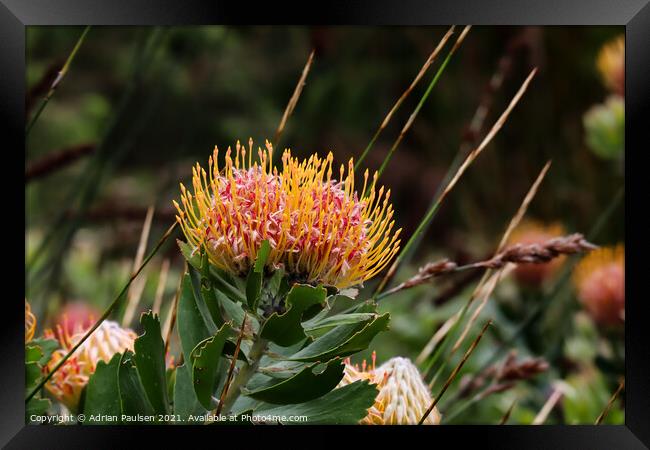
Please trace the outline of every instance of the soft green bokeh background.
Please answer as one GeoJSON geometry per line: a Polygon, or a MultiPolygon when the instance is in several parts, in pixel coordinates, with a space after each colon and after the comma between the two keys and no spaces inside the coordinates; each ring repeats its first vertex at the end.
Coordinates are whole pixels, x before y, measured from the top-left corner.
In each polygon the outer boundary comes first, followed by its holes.
{"type": "MultiPolygon", "coordinates": [[[[53,238],[35,265],[30,265],[26,292],[39,318],[39,333],[65,302],[82,301],[102,310],[125,283],[132,266],[147,206],[157,208],[148,244],[150,249],[173,220],[171,200],[178,197],[178,181],[187,182],[194,162],[205,163],[215,144],[223,148],[250,137],[260,144],[272,138],[312,47],[317,53],[303,92],[279,144],[301,155],[332,150],[338,164],[360,155],[391,106],[409,84],[444,33],[443,27],[315,27],[175,27],[158,31],[137,27],[95,27],[90,31],[69,72],[27,139],[26,165],[73,145],[105,143],[103,149],[26,185],[26,251],[28,263],[46,235],[53,238]]],[[[620,113],[582,119],[586,112],[609,96],[594,66],[601,45],[624,31],[619,27],[474,27],[450,63],[391,162],[381,181],[392,189],[397,221],[407,239],[416,227],[460,145],[473,113],[487,94],[492,101],[483,132],[496,120],[533,66],[540,70],[505,126],[448,197],[409,265],[397,277],[406,279],[424,262],[444,257],[464,262],[483,258],[494,249],[525,194],[547,160],[554,162],[527,215],[545,222],[560,221],[568,231],[588,233],[611,206],[613,211],[592,241],[602,246],[623,241],[624,219],[622,205],[612,204],[623,184],[622,156],[611,148],[623,142],[620,113]],[[504,54],[510,54],[511,68],[497,93],[485,89],[504,54]],[[521,39],[524,48],[508,50],[521,39]],[[584,126],[595,130],[587,138],[584,126]],[[597,141],[593,153],[587,143],[597,141]]],[[[463,403],[454,397],[454,388],[465,374],[475,373],[522,318],[504,316],[502,305],[513,301],[524,312],[543,300],[548,303],[526,338],[516,342],[519,356],[545,356],[552,367],[533,381],[475,403],[454,418],[453,423],[497,423],[516,397],[517,404],[508,423],[530,423],[546,400],[556,379],[571,387],[545,423],[593,423],[622,377],[622,336],[600,331],[581,313],[570,283],[552,280],[538,292],[524,292],[509,277],[500,284],[469,337],[473,338],[488,316],[496,321],[440,404],[443,415],[463,403]],[[557,282],[560,294],[549,296],[557,282]]],[[[465,303],[475,283],[467,286],[441,307],[432,303],[454,279],[437,281],[381,301],[381,309],[392,313],[391,329],[372,342],[380,363],[397,354],[414,359],[438,327],[465,303]]],[[[27,31],[27,84],[32,88],[68,56],[83,28],[75,27],[30,27],[27,31]]],[[[172,261],[161,308],[164,318],[171,303],[183,264],[175,246],[169,243],[145,269],[146,280],[140,310],[152,306],[164,257],[172,261]]],[[[376,170],[437,69],[439,62],[425,76],[380,137],[365,165],[376,170]]],[[[464,351],[466,344],[450,361],[434,387],[435,394],[464,351]]],[[[607,418],[607,423],[623,423],[620,400],[607,418]]],[[[33,110],[45,93],[34,91],[30,98],[33,110]]]]}

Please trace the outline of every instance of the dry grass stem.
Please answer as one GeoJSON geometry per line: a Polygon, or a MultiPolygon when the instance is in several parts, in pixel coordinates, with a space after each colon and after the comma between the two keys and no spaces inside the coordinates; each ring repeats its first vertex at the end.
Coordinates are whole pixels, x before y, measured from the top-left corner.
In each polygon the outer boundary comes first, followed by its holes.
{"type": "Polygon", "coordinates": [[[386,127],[392,118],[392,117],[422,78],[447,42],[453,33],[455,26],[451,26],[450,28],[440,41],[423,65],[418,73],[407,89],[402,94],[385,117],[368,145],[356,162],[355,165],[355,170],[358,170],[362,163],[364,161],[373,145],[381,133],[386,127]]]}
{"type": "Polygon", "coordinates": [[[308,74],[311,67],[315,51],[312,50],[304,67],[300,78],[288,103],[274,137],[273,144],[277,146],[288,120],[296,106],[302,91],[308,74]]]}
{"type": "Polygon", "coordinates": [[[564,388],[558,381],[554,386],[550,396],[537,415],[534,419],[532,423],[534,425],[540,425],[544,423],[552,410],[562,397],[564,394],[564,388]]]}
{"type": "MultiPolygon", "coordinates": [[[[426,224],[471,164],[480,154],[503,126],[510,114],[525,92],[532,79],[538,70],[535,68],[530,73],[521,86],[504,111],[481,142],[465,159],[447,185],[441,194],[439,199],[428,212],[423,221],[416,231],[411,237],[379,284],[375,291],[375,296],[379,294],[396,272],[401,262],[406,251],[424,230],[426,224]]],[[[481,286],[486,279],[485,276],[478,285],[481,286]]],[[[464,33],[469,30],[464,30],[464,33]]]]}
{"type": "Polygon", "coordinates": [[[623,378],[620,382],[618,387],[608,402],[605,408],[598,417],[595,422],[595,425],[600,425],[607,416],[611,408],[616,400],[623,389],[625,385],[625,381],[623,378]]]}
{"type": "Polygon", "coordinates": [[[487,282],[476,291],[476,295],[473,295],[472,298],[480,298],[481,300],[464,329],[451,350],[450,355],[454,353],[459,348],[482,311],[497,285],[499,281],[507,275],[512,268],[512,267],[502,269],[491,275],[487,282]]]}
{"type": "Polygon", "coordinates": [[[536,194],[551,165],[551,161],[549,160],[542,169],[535,181],[527,193],[518,210],[511,220],[501,240],[497,249],[497,253],[504,249],[512,233],[520,223],[526,213],[529,206],[536,194]]]}
{"type": "MultiPolygon", "coordinates": [[[[127,295],[128,303],[122,321],[122,326],[127,327],[132,322],[135,312],[140,301],[141,297],[146,281],[146,277],[140,277],[137,281],[130,286],[127,295]]],[[[132,269],[134,273],[141,266],[145,253],[154,212],[154,207],[150,206],[147,211],[144,223],[132,269]]]]}
{"type": "Polygon", "coordinates": [[[152,308],[153,313],[159,314],[166,285],[167,281],[170,264],[169,259],[164,259],[162,263],[156,291],[152,308]]]}
{"type": "Polygon", "coordinates": [[[537,71],[537,67],[530,72],[530,73],[521,86],[511,101],[506,109],[501,115],[480,143],[468,156],[462,164],[443,192],[440,201],[445,198],[447,194],[451,191],[462,175],[472,162],[475,160],[503,126],[507,120],[508,117],[523,95],[532,79],[537,71]]]}
{"type": "Polygon", "coordinates": [[[421,425],[431,412],[436,405],[440,400],[459,372],[480,341],[488,327],[492,324],[492,320],[489,320],[484,326],[480,333],[470,346],[460,362],[454,369],[438,394],[420,420],[418,424],[421,425]]]}
{"type": "Polygon", "coordinates": [[[453,316],[448,319],[436,332],[422,350],[416,359],[416,364],[419,365],[424,363],[424,362],[429,356],[439,343],[449,331],[455,322],[458,318],[460,311],[453,316]]]}
{"type": "Polygon", "coordinates": [[[455,26],[451,26],[450,28],[440,41],[428,58],[412,82],[396,102],[387,115],[379,128],[380,131],[386,127],[390,121],[393,115],[419,82],[447,42],[453,33],[455,26]]]}
{"type": "Polygon", "coordinates": [[[170,308],[163,327],[162,335],[166,336],[165,341],[165,354],[168,353],[173,329],[175,324],[177,312],[178,304],[181,292],[184,274],[187,270],[187,262],[185,262],[184,269],[180,276],[173,302],[170,308]]]}
{"type": "Polygon", "coordinates": [[[509,419],[513,410],[516,405],[518,399],[516,397],[502,418],[499,423],[499,425],[505,425],[509,419]]]}

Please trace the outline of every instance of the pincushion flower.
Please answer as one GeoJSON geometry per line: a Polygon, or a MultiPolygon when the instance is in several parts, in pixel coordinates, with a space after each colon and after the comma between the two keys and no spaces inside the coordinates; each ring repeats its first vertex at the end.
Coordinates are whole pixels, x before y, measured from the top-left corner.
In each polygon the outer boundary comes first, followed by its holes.
{"type": "MultiPolygon", "coordinates": [[[[559,237],[565,234],[564,227],[559,223],[546,224],[537,221],[529,220],[521,223],[512,233],[509,240],[509,244],[521,244],[525,245],[538,244],[542,244],[551,239],[559,237]]],[[[514,275],[516,279],[520,284],[532,287],[538,287],[547,280],[551,278],[562,265],[565,259],[564,257],[558,257],[553,259],[547,263],[524,263],[518,264],[514,271],[514,275]]]]}
{"type": "Polygon", "coordinates": [[[207,173],[198,163],[193,169],[192,192],[181,184],[181,206],[174,202],[179,214],[177,219],[188,242],[196,252],[204,249],[212,265],[236,275],[245,275],[249,270],[263,241],[268,240],[271,249],[266,265],[271,270],[282,268],[297,281],[330,285],[341,289],[361,284],[382,270],[398,250],[400,229],[394,232],[393,208],[389,202],[390,190],[376,189],[377,173],[370,181],[368,171],[364,173],[361,195],[356,192],[352,160],[345,166],[340,167],[338,179],[332,179],[334,157],[330,152],[324,159],[315,154],[302,161],[291,156],[290,149],[283,152],[280,169],[272,167],[273,146],[267,141],[265,150],[258,149],[259,162],[253,162],[252,139],[247,150],[237,142],[234,160],[230,148],[226,151],[224,168],[218,166],[219,151],[216,147],[209,160],[207,173]]]}
{"type": "MultiPolygon", "coordinates": [[[[344,378],[340,382],[339,387],[347,385],[360,380],[368,380],[372,383],[377,385],[378,394],[373,405],[369,408],[367,416],[359,422],[362,424],[373,425],[414,425],[418,423],[433,401],[432,397],[417,368],[409,359],[401,357],[392,358],[379,367],[375,367],[376,355],[373,351],[372,365],[367,367],[364,360],[360,369],[359,365],[352,365],[348,358],[345,362],[344,378]]],[[[441,417],[438,411],[435,407],[422,424],[435,425],[440,423],[441,417]]]]}
{"type": "Polygon", "coordinates": [[[601,325],[612,326],[619,325],[624,322],[625,303],[625,252],[623,244],[612,247],[604,247],[592,252],[579,263],[574,272],[574,279],[578,298],[586,310],[595,322],[601,325]]]}
{"type": "Polygon", "coordinates": [[[56,317],[54,322],[61,326],[66,333],[70,335],[74,334],[77,330],[82,329],[86,330],[92,326],[95,322],[96,318],[100,316],[100,312],[83,301],[73,301],[75,302],[66,303],[59,314],[56,317]]]}
{"type": "Polygon", "coordinates": [[[624,96],[625,76],[625,43],[624,36],[621,35],[603,46],[597,58],[597,66],[606,85],[611,91],[621,96],[624,96]]]}
{"type": "Polygon", "coordinates": [[[29,303],[25,299],[25,343],[30,342],[33,338],[35,332],[36,326],[36,319],[34,315],[31,310],[29,303]]]}
{"type": "MultiPolygon", "coordinates": [[[[90,377],[95,371],[99,361],[109,362],[113,355],[129,350],[133,351],[133,347],[136,335],[132,330],[122,328],[115,322],[105,320],[53,375],[45,386],[49,392],[69,409],[73,411],[77,409],[80,396],[90,377]]],[[[86,331],[79,326],[74,334],[70,334],[62,326],[58,325],[56,333],[49,329],[45,333],[46,337],[55,338],[59,341],[61,348],[55,351],[44,370],[48,374],[57,364],[83,336],[86,331]]]]}

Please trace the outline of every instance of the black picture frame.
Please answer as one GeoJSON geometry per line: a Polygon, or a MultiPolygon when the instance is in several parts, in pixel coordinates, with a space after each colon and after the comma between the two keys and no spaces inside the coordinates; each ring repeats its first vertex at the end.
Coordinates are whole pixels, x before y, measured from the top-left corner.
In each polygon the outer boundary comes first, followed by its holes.
{"type": "MultiPolygon", "coordinates": [[[[370,0],[283,7],[274,2],[261,3],[187,0],[114,0],[108,3],[97,0],[0,0],[0,126],[4,129],[2,142],[3,156],[18,155],[25,146],[24,131],[25,91],[25,27],[29,25],[129,25],[260,24],[430,25],[456,24],[499,25],[624,25],[626,32],[626,198],[625,202],[627,251],[626,374],[626,407],[625,426],[519,426],[387,427],[375,430],[376,435],[411,433],[427,434],[416,438],[422,444],[441,445],[442,440],[461,446],[477,439],[484,448],[648,448],[650,444],[650,351],[648,315],[643,313],[643,305],[647,300],[644,287],[645,253],[649,226],[644,207],[648,199],[644,181],[643,153],[650,149],[647,129],[650,111],[650,5],[647,0],[502,0],[498,1],[440,0],[433,1],[403,0],[397,2],[370,0]]],[[[164,440],[170,431],[185,440],[210,432],[214,440],[218,436],[213,428],[150,426],[133,427],[111,426],[82,427],[26,426],[24,420],[23,334],[19,328],[24,309],[16,292],[6,297],[7,313],[3,315],[0,382],[0,442],[8,448],[113,448],[126,445],[136,435],[147,440],[164,440]]],[[[296,432],[285,427],[256,427],[254,433],[246,433],[246,438],[272,433],[287,434],[286,440],[296,432]]],[[[341,440],[325,427],[299,427],[300,434],[307,430],[312,439],[321,433],[326,439],[341,440]]],[[[17,214],[6,211],[4,219],[18,228],[17,214]]],[[[12,183],[5,175],[5,197],[17,197],[11,189],[12,183]]],[[[22,173],[15,161],[3,173],[22,173]]],[[[229,438],[242,439],[242,434],[228,432],[229,438]]],[[[345,431],[356,434],[361,427],[348,427],[345,431]]],[[[3,272],[11,278],[9,270],[18,270],[19,263],[3,272]]],[[[373,435],[363,431],[364,444],[373,435]]],[[[4,235],[10,240],[13,230],[4,235]]]]}

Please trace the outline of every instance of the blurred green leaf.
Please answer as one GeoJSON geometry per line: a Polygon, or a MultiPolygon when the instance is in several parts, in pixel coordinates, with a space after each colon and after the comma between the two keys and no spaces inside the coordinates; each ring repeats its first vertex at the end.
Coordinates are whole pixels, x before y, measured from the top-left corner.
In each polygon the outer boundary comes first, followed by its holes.
{"type": "Polygon", "coordinates": [[[321,308],[325,306],[326,290],[321,286],[317,287],[313,287],[309,285],[296,284],[291,289],[286,298],[286,310],[283,314],[273,313],[262,326],[261,337],[282,346],[289,346],[305,338],[306,336],[301,324],[303,313],[312,307],[317,306],[321,308]]]}
{"type": "Polygon", "coordinates": [[[290,361],[326,361],[337,356],[348,356],[362,350],[366,349],[374,337],[380,332],[387,329],[390,318],[390,315],[387,313],[372,320],[364,322],[360,324],[346,325],[339,326],[317,339],[302,350],[288,358],[290,361]]]}
{"type": "Polygon", "coordinates": [[[183,277],[181,287],[181,291],[178,305],[177,320],[177,326],[183,354],[187,359],[198,343],[210,336],[196,302],[189,273],[187,271],[183,277]]]}
{"type": "Polygon", "coordinates": [[[264,240],[261,245],[258,251],[254,266],[249,273],[246,282],[246,295],[249,308],[252,312],[256,313],[260,295],[262,289],[264,274],[264,269],[270,250],[270,245],[268,240],[264,240]]]}
{"type": "Polygon", "coordinates": [[[117,352],[109,362],[99,361],[96,369],[94,373],[90,378],[86,390],[83,411],[87,418],[84,424],[93,424],[112,423],[114,422],[101,420],[92,420],[90,416],[107,415],[114,415],[120,418],[121,412],[121,408],[118,381],[118,374],[119,366],[122,355],[117,352]]]}
{"type": "Polygon", "coordinates": [[[136,339],[134,345],[135,353],[133,357],[137,371],[149,401],[158,414],[166,414],[169,410],[165,372],[165,345],[161,335],[159,317],[150,311],[141,315],[140,322],[145,332],[136,339]]]}
{"type": "Polygon", "coordinates": [[[371,385],[366,381],[358,381],[343,387],[335,389],[321,397],[311,401],[299,404],[278,406],[263,404],[254,411],[254,415],[283,417],[298,416],[307,417],[305,422],[300,422],[285,420],[282,424],[302,424],[306,423],[315,424],[356,424],[367,415],[367,411],[374,403],[378,392],[375,385],[371,385]]]}
{"type": "Polygon", "coordinates": [[[200,342],[196,346],[192,351],[190,360],[192,361],[192,382],[198,401],[207,409],[212,409],[212,397],[215,389],[223,380],[227,367],[226,365],[222,364],[222,355],[226,339],[234,334],[234,331],[230,324],[224,324],[215,335],[200,342]]]}
{"type": "Polygon", "coordinates": [[[329,362],[321,372],[316,373],[315,369],[322,364],[315,364],[309,365],[295,375],[285,380],[271,379],[263,385],[251,391],[246,391],[245,395],[249,396],[255,399],[274,404],[290,404],[301,403],[318,398],[335,388],[343,377],[344,366],[338,358],[329,362]]]}
{"type": "Polygon", "coordinates": [[[148,399],[139,377],[132,359],[134,354],[128,351],[121,356],[118,372],[118,378],[119,396],[122,414],[133,417],[139,414],[146,415],[154,415],[155,412],[148,399]]]}
{"type": "Polygon", "coordinates": [[[191,415],[198,415],[205,414],[207,411],[201,404],[198,399],[192,383],[192,376],[187,362],[176,368],[176,380],[174,386],[174,407],[173,412],[185,420],[191,415]]]}

